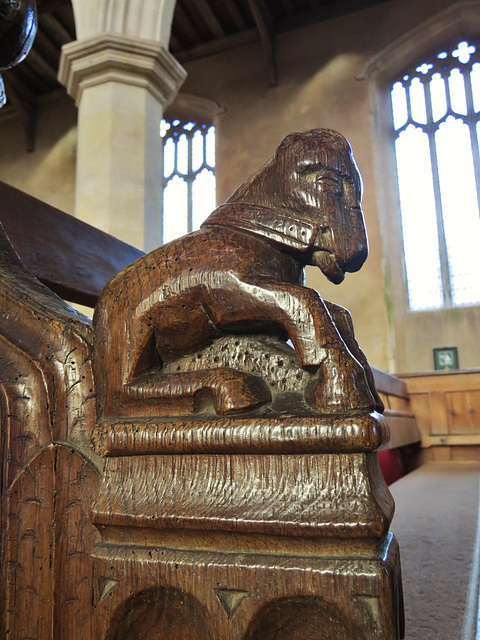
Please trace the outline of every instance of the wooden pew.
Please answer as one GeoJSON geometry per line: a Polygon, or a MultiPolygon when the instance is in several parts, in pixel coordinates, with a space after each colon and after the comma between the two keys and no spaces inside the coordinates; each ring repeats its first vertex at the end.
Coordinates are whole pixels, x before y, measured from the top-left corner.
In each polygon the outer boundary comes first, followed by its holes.
{"type": "Polygon", "coordinates": [[[1,421],[0,532],[0,635],[13,639],[34,638],[38,640],[94,638],[91,611],[93,576],[92,553],[97,535],[89,515],[103,461],[92,449],[90,440],[95,421],[95,398],[91,356],[93,336],[90,320],[67,305],[54,291],[80,303],[93,304],[107,279],[143,253],[0,182],[0,417],[1,421]]]}
{"type": "MultiPolygon", "coordinates": [[[[2,553],[1,600],[5,605],[0,614],[0,627],[13,638],[34,637],[43,640],[54,638],[95,638],[92,616],[92,588],[94,595],[94,608],[109,600],[116,584],[106,573],[99,576],[94,569],[94,553],[98,532],[91,520],[91,496],[97,496],[105,462],[91,447],[95,405],[93,374],[91,365],[93,334],[89,320],[70,309],[53,291],[74,301],[93,305],[103,284],[116,272],[141,253],[6,185],[0,185],[0,221],[7,232],[1,239],[0,276],[3,314],[0,320],[0,361],[3,477],[2,486],[2,553]],[[33,274],[49,287],[43,286],[33,274]]],[[[229,617],[237,605],[236,591],[219,589],[217,596],[229,617]]],[[[312,600],[314,615],[324,615],[316,607],[312,600]]]]}
{"type": "Polygon", "coordinates": [[[64,299],[93,308],[100,292],[106,282],[123,268],[141,256],[143,252],[67,214],[0,181],[0,222],[10,242],[22,261],[35,277],[64,299]]]}
{"type": "MultiPolygon", "coordinates": [[[[480,464],[458,461],[473,456],[478,442],[476,400],[479,390],[478,372],[427,373],[400,378],[374,369],[375,382],[386,407],[385,415],[392,435],[385,449],[400,451],[405,458],[421,439],[426,459],[453,459],[457,461],[426,464],[392,485],[391,489],[397,502],[397,511],[392,528],[398,536],[402,550],[408,638],[412,640],[449,640],[463,629],[464,637],[474,637],[476,627],[478,579],[478,488],[480,480],[480,464]]],[[[3,541],[2,556],[9,558],[17,581],[17,608],[41,612],[28,631],[33,635],[44,625],[54,624],[55,612],[36,607],[35,591],[42,600],[55,583],[64,585],[65,595],[53,607],[66,607],[71,613],[70,637],[92,637],[88,621],[78,613],[90,570],[85,560],[95,537],[88,516],[90,497],[95,489],[101,462],[90,449],[88,435],[80,427],[84,417],[66,434],[56,434],[49,445],[39,426],[42,417],[33,414],[31,424],[38,423],[28,437],[43,442],[34,456],[32,447],[19,449],[14,436],[8,441],[2,436],[3,447],[10,446],[10,459],[3,473],[3,485],[13,482],[3,499],[3,514],[6,506],[19,524],[31,522],[29,511],[36,503],[44,510],[53,509],[44,493],[59,487],[57,511],[66,500],[77,505],[71,517],[58,516],[55,530],[39,523],[24,530],[24,544],[15,551],[13,532],[3,541]],[[43,557],[40,544],[36,546],[37,560],[25,571],[19,571],[18,566],[30,562],[31,547],[25,543],[34,534],[47,541],[43,557]],[[52,577],[48,578],[52,534],[57,555],[52,577]],[[71,540],[77,538],[80,525],[85,544],[72,547],[71,540]],[[57,562],[62,553],[70,554],[68,563],[57,562]],[[65,582],[65,575],[74,576],[73,585],[65,582]],[[40,589],[37,577],[45,572],[45,576],[40,589]],[[20,491],[21,499],[15,502],[15,491],[20,491]],[[61,486],[71,487],[62,495],[61,486]]],[[[0,220],[17,252],[37,277],[60,295],[81,303],[93,305],[103,284],[120,269],[143,253],[6,185],[0,183],[0,220]],[[48,221],[46,227],[39,223],[41,217],[48,221]],[[72,271],[71,263],[81,265],[72,271]]],[[[19,299],[29,296],[39,299],[38,303],[27,302],[33,318],[28,335],[41,319],[42,330],[31,338],[30,356],[38,359],[39,339],[48,341],[49,307],[65,317],[63,325],[55,324],[54,332],[82,334],[87,355],[90,337],[88,320],[79,321],[52,293],[36,284],[26,270],[21,272],[22,286],[17,292],[19,299]]],[[[19,372],[26,373],[29,365],[26,360],[14,376],[8,377],[2,369],[4,384],[13,389],[23,389],[21,393],[11,393],[17,404],[28,403],[26,391],[42,388],[28,382],[28,376],[15,380],[19,372]]],[[[2,566],[2,593],[8,603],[13,583],[2,566]]],[[[11,611],[0,615],[1,624],[16,623],[11,611]]],[[[88,357],[77,373],[77,380],[88,375],[88,357]]],[[[11,258],[6,260],[9,270],[22,270],[11,258]]],[[[65,359],[68,339],[60,350],[67,367],[73,367],[65,359]]],[[[5,353],[6,335],[3,331],[0,356],[5,353]]],[[[9,415],[19,415],[20,407],[10,406],[9,415]]],[[[7,417],[3,411],[3,434],[7,417]]],[[[13,329],[22,329],[15,320],[13,329]]]]}
{"type": "Polygon", "coordinates": [[[374,367],[372,367],[376,385],[380,395],[385,405],[384,416],[388,423],[390,428],[390,439],[385,448],[394,448],[403,447],[420,441],[420,434],[417,423],[417,419],[412,407],[410,396],[406,383],[397,377],[374,367]]]}
{"type": "MultiPolygon", "coordinates": [[[[22,434],[5,436],[5,423],[26,409],[29,393],[55,387],[54,379],[61,362],[72,377],[73,385],[92,376],[88,361],[91,337],[88,320],[80,319],[47,289],[40,287],[3,244],[5,274],[15,271],[15,284],[2,283],[31,315],[25,336],[19,343],[11,332],[21,329],[18,319],[6,318],[14,306],[3,306],[2,356],[9,348],[25,350],[35,365],[30,375],[28,358],[17,361],[14,377],[11,363],[3,364],[2,377],[17,405],[1,404],[3,457],[10,447],[10,458],[4,468],[3,485],[8,494],[2,502],[3,559],[6,555],[11,563],[2,565],[3,600],[8,603],[16,587],[17,607],[41,612],[27,630],[33,637],[43,637],[38,630],[55,624],[55,611],[65,606],[71,613],[70,637],[94,637],[80,606],[91,571],[87,558],[96,535],[88,519],[90,497],[96,490],[102,460],[92,452],[84,425],[92,404],[85,406],[65,432],[48,433],[51,427],[33,414],[28,439],[39,444],[26,446],[22,434]],[[32,528],[31,509],[38,505],[45,511],[62,509],[67,500],[74,507],[68,517],[59,515],[54,528],[35,520],[32,528]],[[34,372],[42,339],[54,341],[60,331],[64,343],[46,353],[47,361],[57,363],[53,369],[46,369],[39,378],[34,372]],[[48,599],[55,585],[66,593],[51,607],[37,609],[36,601],[48,599]],[[45,540],[47,545],[36,544],[37,559],[26,569],[32,549],[25,540],[45,540]],[[68,487],[56,505],[48,499],[48,491],[55,495],[56,487],[68,487]],[[79,368],[67,358],[72,340],[80,361],[79,368]],[[4,514],[14,514],[17,530],[8,530],[4,514]],[[78,537],[78,526],[83,531],[81,544],[71,542],[78,537]],[[59,314],[52,326],[49,309],[59,314]],[[19,534],[24,542],[16,549],[15,538],[19,534]],[[14,291],[19,274],[23,285],[14,291]],[[66,577],[74,575],[73,584],[67,585],[66,577]],[[56,559],[52,566],[52,548],[56,549],[56,559]],[[58,561],[62,554],[68,556],[68,562],[58,561]]],[[[409,640],[454,638],[460,624],[467,634],[474,631],[477,605],[478,572],[466,570],[468,563],[479,558],[477,529],[479,464],[457,463],[426,465],[391,486],[398,505],[393,527],[400,539],[404,565],[409,640]],[[426,532],[422,540],[418,539],[418,530],[426,532]]],[[[74,301],[93,305],[105,281],[142,253],[0,182],[0,218],[15,249],[31,272],[58,294],[74,301]],[[38,221],[40,214],[58,234],[45,233],[38,221]]],[[[392,434],[386,448],[404,451],[419,442],[418,421],[424,445],[458,448],[478,443],[470,407],[478,391],[476,372],[429,374],[422,376],[397,377],[374,369],[375,382],[386,407],[385,416],[392,434]],[[426,414],[424,407],[438,407],[441,393],[447,409],[426,414]],[[460,424],[458,407],[466,407],[467,421],[460,424]],[[431,416],[443,416],[443,423],[431,416]]],[[[54,420],[60,420],[61,399],[49,394],[54,420]]],[[[1,624],[15,623],[14,612],[0,613],[1,624]]],[[[112,584],[101,584],[105,598],[112,584]]]]}
{"type": "Polygon", "coordinates": [[[415,414],[420,432],[424,459],[441,461],[454,460],[480,460],[480,369],[471,369],[467,370],[437,371],[400,375],[408,390],[412,409],[415,414]]]}
{"type": "Polygon", "coordinates": [[[389,427],[390,437],[388,441],[379,452],[379,458],[381,469],[386,481],[389,485],[417,467],[420,463],[420,443],[421,437],[417,422],[416,416],[412,409],[409,393],[405,382],[393,375],[373,367],[373,373],[378,392],[385,406],[384,417],[389,427]]]}
{"type": "MultiPolygon", "coordinates": [[[[145,253],[9,185],[0,181],[0,222],[10,242],[22,261],[34,276],[63,299],[93,308],[100,292],[106,282],[123,268],[145,253]]],[[[372,367],[377,388],[385,406],[384,416],[390,428],[390,438],[384,449],[398,449],[420,441],[420,434],[411,407],[406,383],[391,374],[372,367]]]]}

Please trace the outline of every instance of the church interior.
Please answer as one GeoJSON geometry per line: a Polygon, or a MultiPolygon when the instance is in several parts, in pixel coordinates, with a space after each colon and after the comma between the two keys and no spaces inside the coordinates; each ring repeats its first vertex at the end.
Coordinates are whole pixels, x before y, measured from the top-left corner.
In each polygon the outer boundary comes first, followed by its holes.
{"type": "Polygon", "coordinates": [[[164,166],[160,121],[192,123],[215,128],[215,206],[224,202],[243,181],[264,165],[287,134],[321,128],[337,130],[349,140],[363,180],[363,207],[370,253],[361,271],[349,274],[339,286],[327,281],[318,268],[307,266],[306,283],[325,299],[346,307],[352,315],[356,338],[372,368],[392,426],[389,466],[401,466],[391,489],[398,506],[392,528],[399,539],[403,563],[408,639],[478,638],[480,532],[478,528],[480,460],[480,300],[478,260],[480,180],[480,0],[176,0],[38,0],[39,31],[30,55],[19,66],[2,72],[8,102],[0,111],[0,180],[139,249],[150,252],[162,243],[167,223],[163,206],[164,166]],[[441,131],[450,124],[454,142],[468,129],[472,145],[436,156],[431,146],[442,145],[441,131]],[[448,89],[443,116],[436,114],[434,88],[437,75],[448,89]],[[461,213],[461,193],[473,192],[472,220],[461,213]],[[452,87],[459,68],[465,81],[464,100],[455,98],[452,87]],[[452,215],[447,214],[449,196],[441,179],[453,175],[452,215]],[[422,176],[423,141],[430,140],[429,170],[422,176]],[[423,86],[428,100],[417,107],[415,86],[423,86]],[[433,204],[419,191],[430,179],[433,204]],[[457,159],[465,152],[473,156],[471,166],[457,159]],[[430,539],[430,552],[415,541],[430,539]],[[413,139],[406,162],[401,154],[413,139]],[[423,213],[434,217],[423,223],[423,213]]]}

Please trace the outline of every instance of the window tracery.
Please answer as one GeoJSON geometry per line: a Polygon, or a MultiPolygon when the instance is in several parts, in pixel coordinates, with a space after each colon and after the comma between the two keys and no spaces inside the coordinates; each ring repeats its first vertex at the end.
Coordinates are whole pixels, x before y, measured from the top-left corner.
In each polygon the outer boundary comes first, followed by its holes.
{"type": "Polygon", "coordinates": [[[215,126],[191,120],[170,119],[161,121],[161,133],[164,140],[164,188],[162,241],[165,243],[199,228],[202,222],[215,207],[215,126]]]}
{"type": "Polygon", "coordinates": [[[454,44],[418,61],[393,81],[391,93],[395,149],[409,305],[414,311],[480,303],[480,280],[478,276],[478,248],[480,244],[480,40],[457,40],[454,44]]]}

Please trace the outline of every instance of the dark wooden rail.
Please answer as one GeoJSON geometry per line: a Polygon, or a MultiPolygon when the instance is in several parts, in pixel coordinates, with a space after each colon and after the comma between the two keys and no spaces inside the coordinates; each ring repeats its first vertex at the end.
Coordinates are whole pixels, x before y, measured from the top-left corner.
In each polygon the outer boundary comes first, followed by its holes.
{"type": "Polygon", "coordinates": [[[411,406],[409,392],[406,383],[402,380],[395,376],[372,366],[376,387],[385,405],[384,416],[388,423],[390,430],[390,439],[385,448],[396,448],[419,442],[421,438],[416,416],[411,406]]]}
{"type": "Polygon", "coordinates": [[[0,222],[12,245],[23,262],[37,278],[64,299],[93,307],[100,292],[106,282],[123,268],[142,255],[142,251],[123,242],[63,212],[0,181],[0,222]]]}

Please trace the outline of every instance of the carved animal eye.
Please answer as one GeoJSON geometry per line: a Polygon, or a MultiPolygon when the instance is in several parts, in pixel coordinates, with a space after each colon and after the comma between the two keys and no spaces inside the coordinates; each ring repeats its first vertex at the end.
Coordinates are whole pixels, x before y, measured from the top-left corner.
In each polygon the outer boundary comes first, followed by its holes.
{"type": "Polygon", "coordinates": [[[336,195],[342,195],[343,191],[342,184],[340,179],[332,176],[318,176],[316,181],[324,191],[332,191],[336,195]]]}

